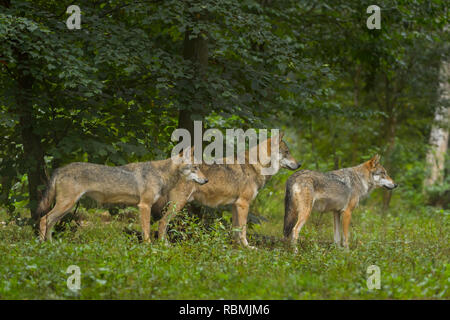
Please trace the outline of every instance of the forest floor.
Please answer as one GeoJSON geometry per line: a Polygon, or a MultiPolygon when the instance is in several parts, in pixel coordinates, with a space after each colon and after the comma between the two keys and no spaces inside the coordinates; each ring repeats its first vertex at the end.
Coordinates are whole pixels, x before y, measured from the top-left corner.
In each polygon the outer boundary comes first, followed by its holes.
{"type": "Polygon", "coordinates": [[[79,226],[73,221],[54,235],[53,242],[40,243],[29,226],[21,226],[20,220],[8,221],[5,212],[0,211],[0,299],[423,299],[449,299],[450,257],[450,216],[448,211],[424,207],[413,211],[392,210],[383,214],[370,207],[364,206],[357,210],[352,221],[350,251],[339,248],[332,243],[333,236],[332,215],[314,216],[302,230],[298,255],[293,254],[279,239],[281,235],[282,216],[270,218],[250,231],[249,240],[258,250],[234,248],[230,241],[229,216],[215,220],[207,229],[197,220],[184,214],[184,219],[178,219],[170,235],[175,239],[169,247],[155,240],[150,244],[143,244],[138,238],[140,227],[135,211],[128,211],[128,215],[120,214],[111,218],[95,209],[82,211],[84,219],[79,226]],[[81,289],[75,292],[68,289],[67,281],[71,274],[65,273],[70,265],[79,266],[81,274],[81,289]],[[376,276],[370,265],[380,267],[380,289],[368,289],[367,279],[376,276]]]}

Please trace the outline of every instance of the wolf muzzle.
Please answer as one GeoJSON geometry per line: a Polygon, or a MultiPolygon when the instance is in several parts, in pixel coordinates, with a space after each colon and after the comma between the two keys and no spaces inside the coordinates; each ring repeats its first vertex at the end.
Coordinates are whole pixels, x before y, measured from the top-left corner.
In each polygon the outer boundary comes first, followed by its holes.
{"type": "Polygon", "coordinates": [[[396,189],[399,185],[394,183],[393,187],[384,186],[387,190],[391,190],[396,189]]]}
{"type": "Polygon", "coordinates": [[[293,170],[295,170],[301,167],[303,165],[301,164],[303,163],[299,162],[292,165],[289,165],[289,167],[293,170]]]}

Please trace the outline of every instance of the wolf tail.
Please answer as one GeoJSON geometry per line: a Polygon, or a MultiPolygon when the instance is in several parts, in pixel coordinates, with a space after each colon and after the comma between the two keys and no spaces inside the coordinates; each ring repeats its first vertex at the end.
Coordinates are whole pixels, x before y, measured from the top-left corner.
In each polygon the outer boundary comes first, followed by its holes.
{"type": "Polygon", "coordinates": [[[41,217],[48,212],[55,199],[56,195],[56,185],[57,171],[55,171],[50,179],[46,190],[44,195],[41,200],[37,209],[37,214],[41,217]]]}
{"type": "Polygon", "coordinates": [[[284,234],[285,238],[289,237],[296,223],[297,219],[295,212],[293,212],[293,198],[292,187],[290,183],[286,183],[285,200],[285,206],[284,227],[284,234]]]}

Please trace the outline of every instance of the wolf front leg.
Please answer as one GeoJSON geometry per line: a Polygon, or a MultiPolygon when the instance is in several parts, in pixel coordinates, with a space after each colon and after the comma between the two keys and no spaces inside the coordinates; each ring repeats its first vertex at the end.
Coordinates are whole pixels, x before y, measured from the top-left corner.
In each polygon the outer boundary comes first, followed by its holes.
{"type": "Polygon", "coordinates": [[[233,205],[232,216],[233,238],[235,243],[255,250],[255,247],[249,246],[246,236],[247,222],[248,213],[249,207],[249,202],[244,199],[238,199],[233,205]]]}
{"type": "Polygon", "coordinates": [[[337,246],[341,246],[341,232],[342,228],[341,221],[341,212],[339,211],[335,211],[333,212],[334,216],[334,242],[337,246]]]}
{"type": "Polygon", "coordinates": [[[169,197],[169,201],[162,218],[159,222],[158,231],[158,239],[163,242],[168,243],[166,238],[167,234],[167,227],[171,219],[179,213],[183,209],[187,202],[187,197],[179,197],[173,196],[175,197],[169,197]]]}
{"type": "Polygon", "coordinates": [[[143,241],[149,243],[150,241],[150,231],[151,211],[151,207],[153,203],[153,201],[144,201],[140,200],[142,201],[138,204],[138,207],[140,211],[141,224],[143,235],[143,241]]]}
{"type": "Polygon", "coordinates": [[[309,218],[313,208],[313,201],[312,188],[308,187],[297,187],[294,191],[291,202],[289,206],[288,212],[292,217],[296,216],[295,222],[289,235],[287,231],[288,238],[290,241],[296,255],[298,252],[297,244],[299,235],[301,230],[309,218]]]}
{"type": "Polygon", "coordinates": [[[343,244],[346,249],[350,248],[349,247],[349,227],[351,219],[351,212],[350,210],[346,210],[343,214],[343,244]]]}
{"type": "Polygon", "coordinates": [[[353,200],[348,204],[347,208],[344,209],[342,213],[342,217],[343,235],[343,244],[346,249],[350,248],[349,247],[349,230],[351,219],[352,212],[355,207],[356,207],[357,201],[353,200]]]}

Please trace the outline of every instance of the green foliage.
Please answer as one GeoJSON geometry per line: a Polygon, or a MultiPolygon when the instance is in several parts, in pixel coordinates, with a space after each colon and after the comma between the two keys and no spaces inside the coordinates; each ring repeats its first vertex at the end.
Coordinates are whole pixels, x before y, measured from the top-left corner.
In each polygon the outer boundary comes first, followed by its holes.
{"type": "MultiPolygon", "coordinates": [[[[190,299],[382,299],[446,299],[450,297],[448,279],[450,270],[447,254],[450,216],[430,209],[422,212],[399,211],[395,214],[379,215],[370,206],[358,211],[353,220],[351,247],[350,252],[337,248],[332,244],[332,220],[330,216],[324,217],[319,223],[313,219],[302,231],[299,254],[295,255],[280,243],[258,243],[259,250],[234,249],[230,243],[229,228],[225,228],[221,220],[216,220],[209,232],[197,220],[190,218],[183,219],[184,227],[179,233],[181,241],[171,243],[171,247],[155,242],[150,245],[139,243],[136,238],[124,232],[125,223],[115,219],[110,223],[100,222],[96,215],[89,215],[84,227],[60,233],[54,242],[41,244],[34,237],[30,227],[19,227],[14,224],[0,226],[0,250],[9,253],[2,256],[0,279],[0,298],[19,299],[190,299]],[[69,275],[65,273],[69,265],[78,265],[81,269],[81,292],[74,293],[67,289],[66,282],[69,275]],[[368,290],[366,285],[367,267],[374,264],[381,268],[381,290],[368,290]]],[[[274,235],[279,238],[282,229],[277,229],[274,235]]],[[[249,241],[254,242],[257,235],[252,233],[249,241]]],[[[272,221],[262,228],[272,228],[272,221]]]]}
{"type": "MultiPolygon", "coordinates": [[[[381,9],[381,30],[366,29],[366,10],[372,1],[223,0],[77,1],[82,11],[81,30],[68,30],[65,24],[68,1],[23,1],[2,1],[0,9],[0,201],[6,226],[0,225],[0,250],[10,253],[1,258],[0,298],[383,298],[448,298],[449,265],[445,255],[448,241],[448,214],[449,178],[447,169],[446,182],[423,192],[422,185],[426,172],[425,159],[438,93],[438,72],[441,62],[449,58],[450,35],[444,29],[450,19],[447,1],[377,1],[381,9]],[[121,231],[125,224],[118,219],[105,226],[93,219],[88,226],[71,233],[73,224],[52,244],[38,244],[26,223],[29,216],[24,214],[33,190],[41,190],[45,186],[30,182],[37,163],[48,175],[56,168],[72,161],[86,161],[114,165],[168,157],[173,143],[170,138],[184,111],[191,120],[203,120],[206,128],[284,128],[285,138],[295,158],[303,163],[303,168],[323,171],[357,165],[376,153],[382,153],[382,162],[400,187],[392,194],[391,211],[372,210],[386,195],[377,190],[355,218],[354,250],[348,253],[331,247],[329,219],[323,215],[314,216],[303,232],[301,255],[294,257],[280,246],[262,243],[262,251],[233,250],[229,245],[230,212],[201,209],[200,219],[183,215],[171,224],[172,247],[138,245],[136,238],[121,231]],[[78,296],[65,289],[65,272],[69,260],[83,268],[83,290],[78,296]],[[368,292],[365,287],[365,269],[375,262],[383,272],[383,291],[368,292]],[[425,202],[445,208],[437,210],[426,206],[425,202]],[[201,39],[206,47],[196,47],[201,39]]],[[[282,169],[260,193],[250,211],[269,220],[254,227],[253,232],[278,237],[282,228],[284,185],[291,172],[282,169]]]]}
{"type": "MultiPolygon", "coordinates": [[[[367,1],[349,4],[345,1],[233,1],[229,0],[155,1],[79,1],[82,12],[82,29],[69,31],[64,23],[67,18],[65,2],[27,1],[14,2],[0,11],[0,144],[5,147],[0,151],[2,183],[2,203],[8,207],[13,200],[7,190],[30,171],[30,156],[24,148],[23,128],[30,124],[22,123],[27,115],[51,170],[73,160],[115,164],[166,157],[172,145],[170,135],[178,124],[178,112],[187,110],[193,119],[203,119],[209,127],[265,127],[286,126],[300,140],[301,157],[316,168],[326,169],[351,165],[373,152],[385,153],[394,176],[403,168],[418,165],[423,159],[435,103],[439,62],[447,57],[448,34],[441,31],[449,17],[445,2],[403,1],[393,6],[389,1],[377,3],[382,9],[382,30],[368,30],[365,25],[367,1]],[[186,36],[190,39],[204,38],[207,42],[207,68],[199,75],[197,62],[183,58],[186,36]],[[25,93],[19,82],[26,75],[34,81],[31,89],[25,93]],[[24,95],[29,98],[29,108],[19,105],[17,98],[24,95]],[[390,142],[392,129],[395,133],[394,143],[390,142]]],[[[418,181],[406,184],[418,191],[418,181]]]]}

